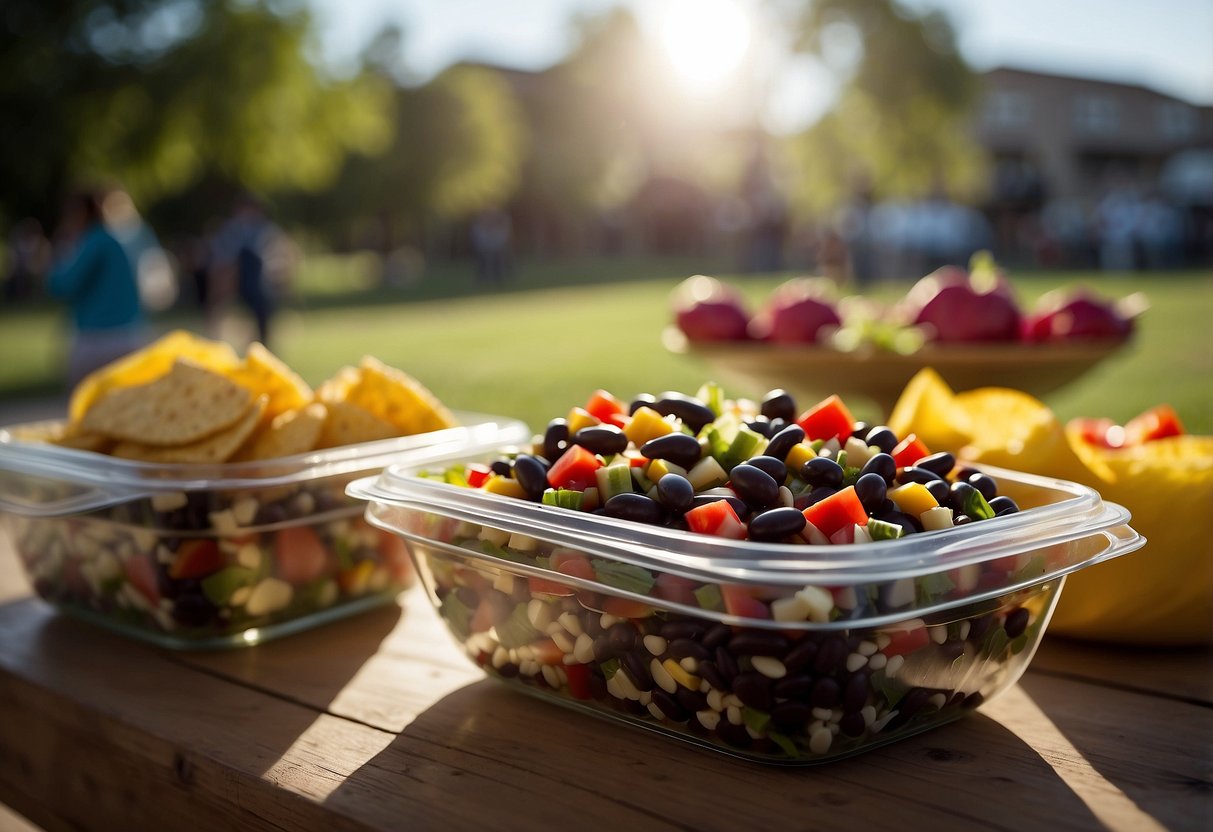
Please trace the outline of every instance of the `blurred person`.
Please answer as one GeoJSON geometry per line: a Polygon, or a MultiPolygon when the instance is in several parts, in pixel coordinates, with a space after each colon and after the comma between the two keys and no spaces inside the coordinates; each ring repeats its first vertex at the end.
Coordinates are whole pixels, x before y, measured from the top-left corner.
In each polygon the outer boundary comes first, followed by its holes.
{"type": "Polygon", "coordinates": [[[1106,271],[1133,271],[1137,265],[1136,250],[1140,203],[1137,193],[1132,187],[1118,183],[1111,187],[1095,208],[1095,224],[1099,255],[1099,267],[1106,271]]]}
{"type": "Polygon", "coordinates": [[[50,294],[71,303],[73,328],[69,350],[67,372],[69,384],[74,387],[87,373],[147,344],[149,333],[133,266],[122,246],[105,225],[102,218],[101,196],[96,190],[80,190],[66,200],[56,238],[55,262],[48,276],[47,288],[50,294]]]}
{"type": "Polygon", "coordinates": [[[853,196],[842,209],[837,222],[837,232],[847,249],[848,263],[848,274],[854,279],[857,289],[861,291],[875,282],[877,277],[876,248],[877,243],[873,226],[873,202],[870,189],[864,187],[856,190],[853,196]]]}
{"type": "Polygon", "coordinates": [[[1163,269],[1176,267],[1182,260],[1184,229],[1184,219],[1179,209],[1157,193],[1152,193],[1140,204],[1136,232],[1136,237],[1140,245],[1146,269],[1163,269]]]}
{"type": "Polygon", "coordinates": [[[178,293],[177,279],[170,260],[154,231],[141,215],[129,193],[124,188],[113,186],[105,193],[101,205],[103,219],[110,231],[126,252],[134,268],[142,302],[145,308],[152,311],[164,311],[176,301],[178,293]]]}
{"type": "Polygon", "coordinates": [[[510,269],[510,244],[512,233],[512,224],[508,214],[497,207],[480,212],[473,221],[471,228],[471,243],[476,259],[478,281],[488,284],[500,284],[508,277],[510,269]]]}
{"type": "Polygon", "coordinates": [[[222,305],[234,293],[253,315],[258,340],[265,346],[270,347],[271,324],[278,305],[280,292],[289,277],[290,265],[294,260],[293,248],[286,236],[268,217],[261,202],[251,195],[245,194],[237,199],[232,215],[217,232],[213,246],[210,283],[207,290],[216,305],[222,305]]]}
{"type": "Polygon", "coordinates": [[[50,261],[51,249],[40,222],[32,217],[26,217],[17,223],[10,232],[4,295],[5,300],[12,302],[21,302],[29,299],[37,293],[50,261]]]}

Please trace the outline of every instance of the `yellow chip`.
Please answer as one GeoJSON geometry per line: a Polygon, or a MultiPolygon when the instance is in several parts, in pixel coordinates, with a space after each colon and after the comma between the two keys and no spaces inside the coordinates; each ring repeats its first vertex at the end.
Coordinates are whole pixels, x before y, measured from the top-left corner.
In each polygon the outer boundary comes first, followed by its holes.
{"type": "Polygon", "coordinates": [[[359,369],[351,366],[344,366],[333,377],[323,382],[315,391],[315,399],[325,403],[342,402],[347,400],[350,390],[361,380],[361,373],[359,369]]]}
{"type": "Polygon", "coordinates": [[[237,355],[228,344],[199,337],[182,329],[167,334],[150,345],[102,367],[86,376],[74,389],[69,404],[69,418],[74,422],[80,421],[91,406],[111,390],[143,384],[167,374],[178,359],[186,359],[199,366],[223,373],[230,372],[240,364],[237,355]]]}
{"type": "Polygon", "coordinates": [[[328,414],[324,404],[314,402],[302,408],[285,412],[273,418],[270,424],[261,429],[238,455],[241,460],[265,460],[305,453],[317,447],[328,414]]]}
{"type": "Polygon", "coordinates": [[[956,404],[956,396],[940,375],[933,368],[925,367],[917,372],[902,391],[887,421],[888,426],[897,436],[906,436],[913,432],[932,450],[955,449],[967,444],[973,432],[970,415],[965,409],[956,404]]]}
{"type": "Polygon", "coordinates": [[[249,345],[244,362],[227,376],[247,389],[254,395],[267,395],[269,399],[262,421],[266,426],[279,415],[301,408],[313,400],[313,392],[303,379],[259,342],[249,345]]]}
{"type": "Polygon", "coordinates": [[[112,451],[113,456],[148,462],[168,463],[209,464],[227,462],[246,441],[256,428],[266,405],[266,397],[262,396],[246,408],[237,421],[220,431],[195,442],[172,446],[159,446],[133,442],[121,442],[112,451]]]}
{"type": "Polygon", "coordinates": [[[457,423],[449,410],[424,386],[410,375],[398,369],[390,367],[367,355],[359,364],[360,377],[348,392],[346,400],[367,410],[382,420],[395,426],[398,434],[407,435],[453,427],[457,423]]]}
{"type": "Polygon", "coordinates": [[[79,425],[83,431],[98,433],[117,439],[146,445],[173,446],[189,444],[221,431],[237,422],[248,411],[252,396],[247,390],[224,376],[186,361],[177,361],[166,376],[142,385],[112,389],[85,413],[79,425]]]}
{"type": "Polygon", "coordinates": [[[334,447],[389,438],[399,435],[399,431],[391,424],[384,421],[362,407],[348,402],[333,402],[325,404],[328,412],[317,444],[318,448],[334,447]]]}

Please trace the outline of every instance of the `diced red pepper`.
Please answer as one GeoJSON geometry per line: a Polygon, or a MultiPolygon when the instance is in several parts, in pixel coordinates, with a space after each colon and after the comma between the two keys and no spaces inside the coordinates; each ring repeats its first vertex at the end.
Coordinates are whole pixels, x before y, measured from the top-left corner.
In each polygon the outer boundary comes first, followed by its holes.
{"type": "Polygon", "coordinates": [[[917,461],[929,455],[930,451],[925,444],[915,434],[911,433],[904,438],[893,450],[892,455],[896,466],[900,468],[914,465],[917,461]]]}
{"type": "Polygon", "coordinates": [[[652,605],[630,599],[607,595],[603,599],[601,605],[602,611],[617,618],[636,619],[648,618],[653,612],[652,605]]]}
{"type": "Polygon", "coordinates": [[[627,404],[617,398],[607,390],[599,389],[594,392],[585,406],[585,410],[602,422],[611,422],[613,416],[627,413],[627,404]]]}
{"type": "Polygon", "coordinates": [[[551,487],[583,491],[597,482],[595,472],[604,465],[597,456],[580,445],[570,445],[549,470],[547,478],[551,487]]]}
{"type": "Polygon", "coordinates": [[[833,494],[803,510],[807,521],[817,528],[827,537],[831,537],[837,532],[852,525],[866,525],[868,520],[866,512],[852,485],[833,494]]]}
{"type": "Polygon", "coordinates": [[[482,487],[492,474],[491,469],[487,466],[479,464],[471,464],[466,467],[465,476],[469,487],[476,488],[482,487]]]}
{"type": "Polygon", "coordinates": [[[771,613],[767,604],[753,596],[754,589],[746,586],[727,584],[721,584],[719,587],[726,611],[731,615],[753,619],[771,619],[771,613]]]}
{"type": "Polygon", "coordinates": [[[797,419],[797,424],[803,429],[808,440],[827,440],[835,438],[844,443],[854,429],[854,418],[837,394],[831,396],[809,409],[797,419]]]}
{"type": "Polygon", "coordinates": [[[1119,427],[1109,418],[1076,417],[1067,424],[1069,428],[1077,432],[1080,437],[1086,444],[1104,448],[1120,447],[1124,442],[1123,429],[1113,433],[1113,429],[1119,427]]]}
{"type": "Polygon", "coordinates": [[[558,550],[552,553],[550,560],[552,569],[563,574],[589,581],[596,581],[596,573],[588,558],[581,553],[562,550],[558,550]]]}
{"type": "Polygon", "coordinates": [[[193,579],[205,577],[219,570],[225,565],[223,555],[214,539],[194,539],[181,542],[169,568],[169,576],[174,579],[193,579]]]}
{"type": "Polygon", "coordinates": [[[1162,404],[1150,409],[1128,421],[1124,426],[1124,443],[1130,446],[1167,437],[1184,435],[1185,430],[1177,414],[1170,405],[1162,404]]]}
{"type": "Polygon", "coordinates": [[[914,619],[882,628],[881,632],[889,636],[891,642],[881,651],[887,656],[905,655],[926,647],[930,642],[929,633],[922,619],[914,619]]]}
{"type": "Polygon", "coordinates": [[[592,690],[590,684],[590,673],[588,665],[581,664],[562,665],[568,680],[568,686],[570,695],[577,699],[588,700],[593,698],[592,690]]]}
{"type": "Polygon", "coordinates": [[[732,506],[727,500],[722,499],[698,506],[686,512],[684,516],[689,529],[694,532],[713,535],[740,540],[745,538],[747,531],[732,506]]]}
{"type": "Polygon", "coordinates": [[[565,584],[558,581],[545,578],[531,576],[527,578],[529,590],[533,594],[545,594],[557,596],[567,596],[573,594],[573,589],[565,584]]]}
{"type": "Polygon", "coordinates": [[[697,602],[693,592],[702,582],[671,573],[662,573],[657,576],[653,591],[655,596],[669,601],[695,607],[697,602]]]}
{"type": "Polygon", "coordinates": [[[282,529],[276,534],[274,548],[278,577],[292,584],[299,585],[309,583],[322,575],[328,567],[329,559],[328,550],[315,531],[310,526],[296,526],[282,529]]]}

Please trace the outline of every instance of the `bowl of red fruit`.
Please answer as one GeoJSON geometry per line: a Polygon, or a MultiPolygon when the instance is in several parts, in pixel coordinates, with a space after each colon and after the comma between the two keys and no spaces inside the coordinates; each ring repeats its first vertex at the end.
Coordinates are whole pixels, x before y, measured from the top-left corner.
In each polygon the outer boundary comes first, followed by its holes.
{"type": "Polygon", "coordinates": [[[971,269],[947,266],[920,279],[895,303],[886,307],[862,296],[839,297],[834,283],[816,278],[794,278],[777,287],[752,315],[738,291],[722,281],[701,274],[687,279],[673,293],[675,321],[662,334],[666,349],[703,360],[721,381],[746,388],[781,386],[804,397],[834,390],[853,399],[866,399],[887,414],[908,381],[923,367],[933,367],[955,391],[993,385],[1019,388],[1039,397],[1065,387],[1126,346],[1147,303],[1139,293],[1113,302],[1086,288],[1064,288],[1043,295],[1030,308],[1019,304],[1008,278],[990,262],[977,257],[971,269]]]}

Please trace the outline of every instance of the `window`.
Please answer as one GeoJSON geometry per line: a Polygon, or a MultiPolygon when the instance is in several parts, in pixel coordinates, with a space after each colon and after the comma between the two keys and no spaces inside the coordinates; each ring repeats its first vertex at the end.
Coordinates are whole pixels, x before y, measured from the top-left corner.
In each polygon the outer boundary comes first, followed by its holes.
{"type": "Polygon", "coordinates": [[[1110,95],[1084,95],[1076,98],[1074,104],[1074,122],[1079,131],[1089,134],[1104,135],[1114,134],[1119,130],[1120,120],[1120,111],[1119,102],[1110,95]]]}
{"type": "Polygon", "coordinates": [[[992,90],[986,98],[983,115],[983,119],[987,126],[1002,129],[1023,127],[1028,123],[1031,115],[1031,98],[1026,92],[1011,90],[992,90]]]}
{"type": "Polygon", "coordinates": [[[1176,140],[1183,140],[1193,138],[1197,132],[1198,122],[1198,115],[1194,108],[1182,102],[1171,101],[1159,103],[1156,110],[1156,125],[1159,134],[1167,139],[1176,140]]]}

